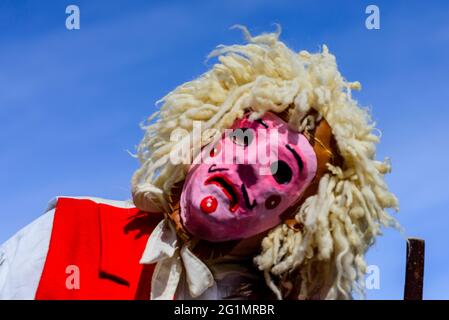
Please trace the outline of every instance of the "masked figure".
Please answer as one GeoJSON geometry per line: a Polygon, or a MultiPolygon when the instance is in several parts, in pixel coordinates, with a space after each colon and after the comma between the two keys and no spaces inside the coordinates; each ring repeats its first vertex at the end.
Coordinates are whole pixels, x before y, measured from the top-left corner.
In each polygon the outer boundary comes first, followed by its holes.
{"type": "Polygon", "coordinates": [[[11,238],[0,248],[0,297],[4,299],[327,299],[349,299],[364,292],[365,252],[380,233],[382,226],[397,226],[396,222],[384,209],[397,209],[397,200],[385,185],[384,176],[390,169],[389,163],[375,160],[375,149],[379,138],[367,110],[358,106],[351,96],[351,90],[360,88],[359,82],[347,83],[338,71],[335,59],[324,45],[321,53],[294,52],[278,40],[279,32],[253,37],[243,28],[248,43],[244,45],[220,46],[211,55],[219,60],[210,70],[197,79],[182,85],[166,96],[159,111],[150,118],[137,152],[141,165],[132,178],[132,201],[114,201],[95,198],[56,197],[45,214],[11,238]]]}

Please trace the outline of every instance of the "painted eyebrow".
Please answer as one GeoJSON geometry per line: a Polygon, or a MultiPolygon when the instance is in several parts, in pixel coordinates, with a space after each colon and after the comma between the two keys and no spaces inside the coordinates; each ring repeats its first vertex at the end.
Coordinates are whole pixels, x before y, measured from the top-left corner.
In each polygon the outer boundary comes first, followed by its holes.
{"type": "Polygon", "coordinates": [[[302,172],[304,165],[304,164],[301,158],[294,148],[287,144],[286,147],[292,153],[296,160],[299,168],[300,172],[302,172]]]}
{"type": "Polygon", "coordinates": [[[258,119],[255,121],[259,123],[262,125],[266,128],[268,128],[268,125],[264,122],[262,121],[264,120],[258,119]]]}

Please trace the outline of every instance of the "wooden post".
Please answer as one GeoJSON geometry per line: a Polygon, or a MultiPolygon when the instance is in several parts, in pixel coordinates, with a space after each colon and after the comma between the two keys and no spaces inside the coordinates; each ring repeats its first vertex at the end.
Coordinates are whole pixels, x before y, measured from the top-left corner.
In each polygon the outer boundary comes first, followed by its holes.
{"type": "Polygon", "coordinates": [[[422,300],[423,294],[424,261],[425,253],[425,244],[424,240],[415,238],[409,238],[407,244],[406,269],[405,281],[404,296],[404,300],[422,300]]]}

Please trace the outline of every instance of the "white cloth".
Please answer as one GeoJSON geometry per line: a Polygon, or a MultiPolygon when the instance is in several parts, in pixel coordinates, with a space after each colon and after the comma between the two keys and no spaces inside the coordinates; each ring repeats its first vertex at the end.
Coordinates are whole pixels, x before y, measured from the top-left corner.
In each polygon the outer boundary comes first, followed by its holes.
{"type": "Polygon", "coordinates": [[[238,260],[226,259],[222,261],[207,261],[208,264],[200,259],[191,252],[186,244],[180,246],[176,233],[172,225],[164,219],[158,225],[149,238],[141,260],[140,262],[148,264],[157,263],[153,274],[150,298],[158,300],[170,300],[175,296],[177,300],[189,300],[193,299],[204,300],[220,300],[229,296],[246,280],[253,280],[253,277],[246,267],[240,264],[238,260]]]}
{"type": "Polygon", "coordinates": [[[151,286],[151,299],[159,300],[164,299],[172,299],[175,295],[181,279],[186,282],[189,290],[189,295],[193,298],[199,298],[208,288],[213,287],[215,283],[213,275],[206,265],[190,251],[186,245],[179,247],[176,233],[172,226],[166,220],[162,220],[155,229],[148,239],[147,245],[140,262],[147,264],[157,263],[153,276],[151,286]],[[181,275],[184,270],[185,276],[181,278],[181,275]]]}
{"type": "Polygon", "coordinates": [[[54,214],[54,209],[51,209],[43,215],[17,233],[0,247],[0,299],[16,299],[27,300],[34,299],[35,295],[43,269],[48,250],[54,214]]]}

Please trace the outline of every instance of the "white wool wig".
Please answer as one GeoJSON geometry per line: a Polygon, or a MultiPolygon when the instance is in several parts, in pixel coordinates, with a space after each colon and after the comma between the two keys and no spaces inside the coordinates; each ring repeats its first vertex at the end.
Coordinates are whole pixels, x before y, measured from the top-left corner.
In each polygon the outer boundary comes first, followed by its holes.
{"type": "MultiPolygon", "coordinates": [[[[398,210],[398,200],[388,189],[383,176],[390,171],[389,160],[377,161],[374,156],[379,137],[367,109],[360,107],[351,96],[351,89],[360,89],[359,82],[346,82],[338,70],[335,58],[324,45],[320,53],[310,53],[306,51],[294,52],[279,40],[280,28],[275,32],[252,37],[245,27],[237,26],[242,29],[247,43],[243,45],[219,46],[208,57],[218,57],[218,62],[207,72],[195,80],[183,84],[161,99],[161,109],[149,118],[144,137],[138,147],[137,154],[142,166],[135,172],[132,181],[132,191],[135,204],[138,208],[148,211],[170,211],[170,192],[175,184],[184,180],[189,166],[182,164],[172,164],[169,153],[181,149],[189,140],[192,146],[199,143],[203,146],[211,142],[209,130],[223,131],[231,126],[236,119],[242,117],[245,111],[251,110],[253,120],[269,111],[277,113],[287,112],[289,125],[300,132],[311,130],[320,118],[326,119],[330,126],[343,162],[341,166],[327,164],[329,171],[321,178],[316,194],[309,197],[296,209],[295,219],[304,227],[299,231],[293,230],[283,223],[272,229],[262,241],[261,250],[254,259],[254,263],[263,273],[268,286],[280,300],[294,289],[297,299],[352,299],[355,295],[364,297],[364,281],[366,266],[364,254],[381,232],[382,226],[398,227],[397,221],[386,212],[387,207],[398,210]],[[193,121],[200,121],[203,135],[199,141],[192,141],[193,121]],[[173,141],[169,138],[180,128],[189,133],[184,139],[173,141]],[[312,110],[318,117],[311,116],[312,110]]],[[[201,150],[194,151],[192,147],[191,159],[201,150]]]]}

